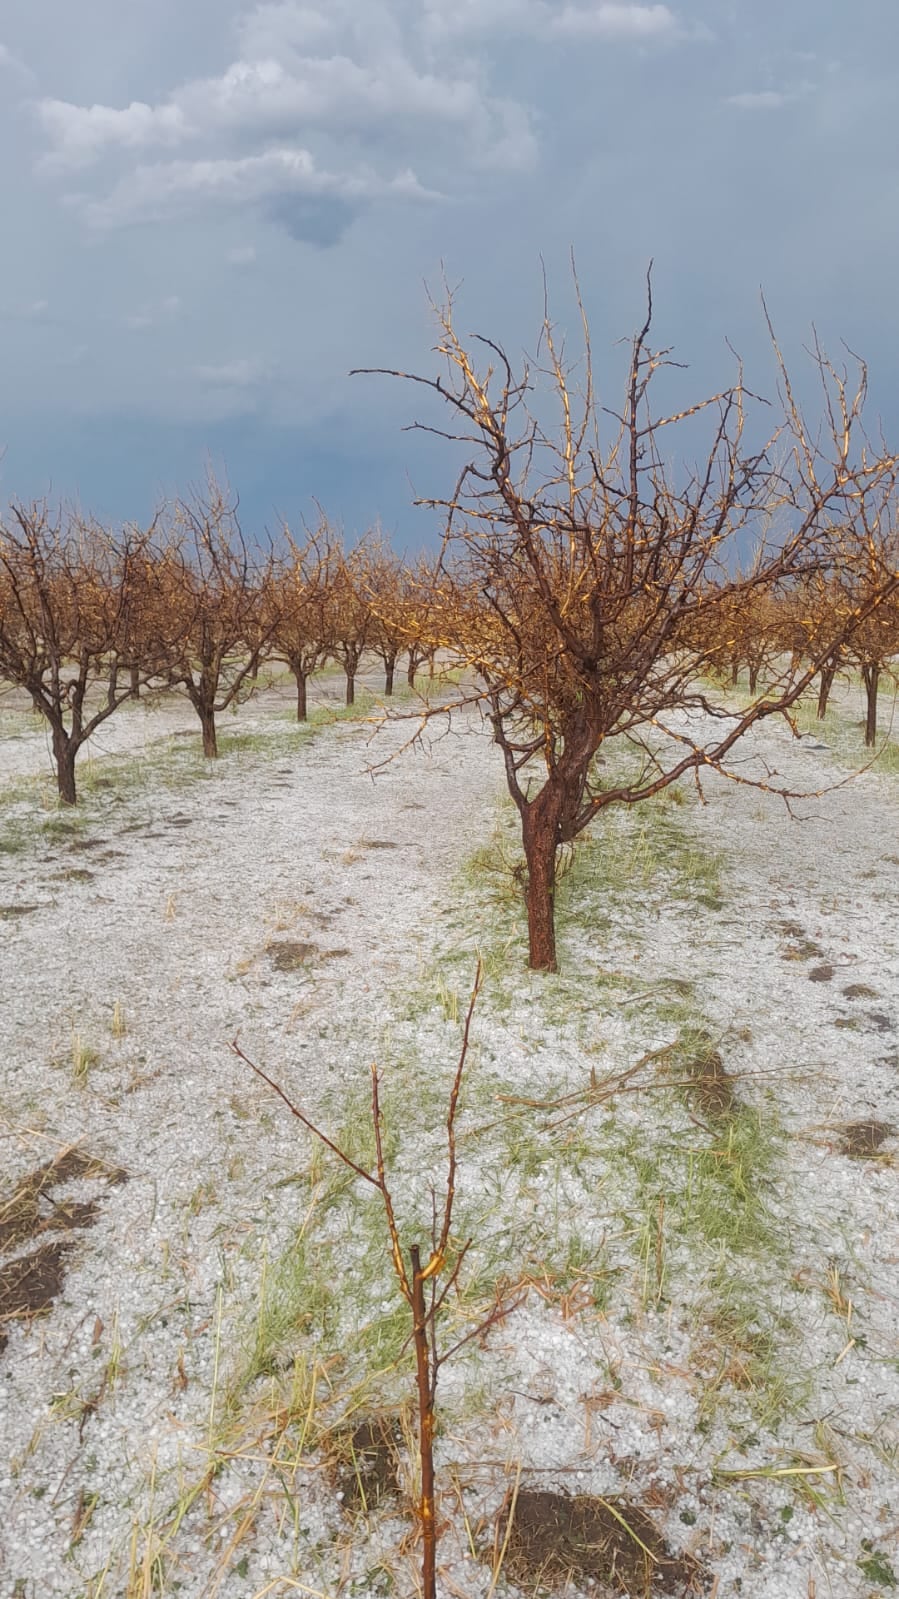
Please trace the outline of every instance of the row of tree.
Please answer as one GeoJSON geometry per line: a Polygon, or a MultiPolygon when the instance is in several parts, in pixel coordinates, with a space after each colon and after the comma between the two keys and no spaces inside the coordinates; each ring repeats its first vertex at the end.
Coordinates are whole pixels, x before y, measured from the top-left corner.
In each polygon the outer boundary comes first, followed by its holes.
{"type": "Polygon", "coordinates": [[[76,752],[99,723],[144,684],[169,685],[187,694],[200,719],[205,753],[216,754],[215,716],[254,687],[263,659],[283,660],[296,679],[298,716],[305,716],[307,678],[329,658],[342,664],[350,702],[363,651],[381,657],[389,694],[398,658],[407,653],[409,676],[441,650],[465,667],[458,703],[478,703],[489,718],[522,826],[532,966],[554,969],[556,858],[610,804],[639,803],[683,776],[710,770],[748,781],[730,765],[738,742],[762,719],[788,711],[817,680],[822,715],[835,674],[851,660],[861,668],[868,692],[867,741],[875,741],[878,680],[899,650],[899,558],[895,516],[898,457],[864,432],[865,368],[850,376],[813,349],[821,400],[819,421],[808,426],[772,335],[779,376],[779,412],[762,435],[741,377],[709,398],[660,417],[651,403],[654,379],[671,362],[649,344],[651,312],[633,341],[621,407],[610,412],[596,402],[587,335],[576,384],[547,320],[534,364],[517,370],[494,341],[461,341],[448,304],[440,314],[440,375],[416,378],[450,417],[446,426],[426,426],[468,450],[468,462],[449,497],[423,501],[446,518],[440,559],[403,565],[374,535],[347,551],[325,523],[298,542],[286,531],[276,547],[247,544],[232,500],[216,486],[160,515],[149,529],[111,533],[76,516],[52,520],[45,506],[15,506],[0,532],[0,674],[25,689],[51,728],[61,798],[74,801],[76,752]],[[627,778],[608,779],[599,751],[614,738],[625,738],[633,755],[627,778]],[[549,427],[547,401],[531,394],[548,385],[558,424],[549,427]],[[749,695],[733,694],[742,668],[749,669],[749,695]]]}
{"type": "Polygon", "coordinates": [[[425,663],[433,663],[434,645],[418,630],[423,614],[417,600],[413,616],[408,594],[426,589],[434,574],[425,561],[406,568],[375,534],[348,551],[325,522],[299,542],[285,529],[277,545],[249,546],[241,529],[234,500],[212,481],[204,495],[176,503],[145,529],[128,527],[116,534],[70,510],[52,515],[46,504],[14,506],[0,530],[0,676],[24,690],[49,725],[60,798],[68,804],[76,800],[75,764],[80,747],[120,705],[147,687],[180,690],[197,712],[205,756],[217,756],[216,716],[255,691],[263,662],[284,662],[296,681],[297,719],[306,720],[308,679],[328,661],[339,663],[346,676],[346,704],[354,703],[356,678],[364,651],[383,663],[386,695],[392,695],[397,662],[405,654],[409,684],[425,663]]]}

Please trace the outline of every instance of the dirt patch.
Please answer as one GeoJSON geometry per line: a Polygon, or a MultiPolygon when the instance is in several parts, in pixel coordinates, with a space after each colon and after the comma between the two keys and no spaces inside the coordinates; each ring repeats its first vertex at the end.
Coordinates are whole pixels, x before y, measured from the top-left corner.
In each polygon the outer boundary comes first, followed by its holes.
{"type": "Polygon", "coordinates": [[[300,970],[319,954],[318,947],[312,943],[283,940],[268,946],[267,953],[276,971],[289,972],[300,970]]]}
{"type": "Polygon", "coordinates": [[[35,904],[20,904],[14,905],[0,906],[0,920],[12,920],[18,917],[24,916],[38,911],[41,907],[35,904]]]}
{"type": "Polygon", "coordinates": [[[86,868],[70,868],[53,874],[53,881],[64,881],[83,882],[92,881],[95,875],[92,871],[86,868]]]}
{"type": "Polygon", "coordinates": [[[386,840],[371,840],[365,839],[360,841],[357,847],[361,849],[370,850],[393,850],[405,847],[398,842],[386,840]]]}
{"type": "Polygon", "coordinates": [[[65,1259],[73,1244],[72,1239],[59,1239],[44,1244],[39,1249],[0,1266],[0,1354],[5,1349],[8,1338],[6,1327],[12,1320],[27,1320],[48,1312],[61,1291],[65,1277],[65,1259]]]}
{"type": "Polygon", "coordinates": [[[893,1030],[893,1025],[892,1018],[885,1013],[877,1012],[870,1012],[865,1015],[864,1021],[874,1030],[881,1033],[889,1032],[893,1030]]]}
{"type": "Polygon", "coordinates": [[[166,825],[180,828],[194,825],[195,818],[178,814],[166,819],[166,825]]]}
{"type": "Polygon", "coordinates": [[[0,1355],[7,1344],[6,1325],[13,1320],[28,1320],[49,1310],[64,1285],[66,1256],[75,1243],[72,1234],[90,1227],[99,1219],[101,1195],[86,1199],[54,1198],[54,1191],[75,1180],[102,1178],[108,1187],[127,1181],[127,1174],[119,1168],[113,1168],[72,1145],[21,1179],[12,1192],[0,1199],[0,1250],[8,1252],[51,1232],[68,1235],[48,1240],[29,1252],[0,1263],[0,1355]]]}
{"type": "Polygon", "coordinates": [[[69,842],[68,848],[74,852],[89,852],[100,848],[107,844],[108,840],[100,838],[92,838],[88,839],[74,839],[69,842]]]}
{"type": "Polygon", "coordinates": [[[699,1047],[695,1053],[676,1063],[675,1070],[682,1072],[687,1081],[687,1091],[691,1102],[700,1115],[710,1121],[721,1121],[732,1115],[737,1105],[735,1081],[724,1065],[721,1055],[709,1039],[699,1047]]]}
{"type": "Polygon", "coordinates": [[[790,961],[802,961],[823,958],[824,952],[818,944],[810,938],[801,924],[793,921],[784,921],[779,924],[780,932],[790,941],[782,952],[782,959],[790,961]]]}
{"type": "Polygon", "coordinates": [[[851,999],[873,999],[878,997],[878,991],[862,983],[856,983],[849,985],[842,990],[844,997],[851,999]]]}
{"type": "Polygon", "coordinates": [[[890,1124],[874,1120],[868,1120],[846,1124],[839,1130],[841,1139],[840,1147],[843,1154],[856,1159],[866,1159],[878,1157],[884,1142],[895,1134],[895,1128],[890,1124]]]}
{"type": "Polygon", "coordinates": [[[835,968],[829,964],[823,964],[812,969],[808,974],[809,980],[816,983],[823,983],[830,982],[833,978],[835,974],[835,968]]]}
{"type": "Polygon", "coordinates": [[[314,943],[284,940],[268,945],[266,951],[275,969],[281,972],[292,972],[305,969],[313,959],[321,962],[347,957],[352,953],[349,949],[339,948],[324,950],[314,943]]]}
{"type": "Polygon", "coordinates": [[[619,1497],[605,1499],[590,1495],[569,1496],[552,1491],[523,1489],[501,1511],[496,1530],[496,1552],[506,1544],[503,1574],[522,1586],[536,1585],[555,1591],[573,1582],[596,1582],[602,1596],[630,1596],[635,1599],[703,1593],[707,1585],[704,1571],[692,1557],[672,1552],[648,1515],[638,1505],[619,1497]]]}
{"type": "Polygon", "coordinates": [[[399,1418],[395,1413],[370,1417],[353,1428],[340,1429],[331,1435],[328,1447],[331,1463],[332,1481],[346,1511],[367,1513],[388,1500],[395,1500],[401,1492],[398,1476],[399,1452],[402,1440],[399,1418]]]}
{"type": "Polygon", "coordinates": [[[73,1231],[92,1225],[99,1212],[99,1201],[95,1199],[84,1201],[54,1200],[53,1191],[74,1180],[101,1178],[110,1186],[125,1182],[126,1174],[120,1169],[110,1167],[76,1147],[68,1147],[55,1158],[27,1174],[10,1194],[0,1199],[0,1251],[16,1248],[48,1231],[73,1231]]]}
{"type": "Polygon", "coordinates": [[[784,921],[779,924],[780,932],[790,941],[782,954],[783,960],[800,961],[824,958],[824,950],[807,933],[800,923],[792,921],[784,921]]]}

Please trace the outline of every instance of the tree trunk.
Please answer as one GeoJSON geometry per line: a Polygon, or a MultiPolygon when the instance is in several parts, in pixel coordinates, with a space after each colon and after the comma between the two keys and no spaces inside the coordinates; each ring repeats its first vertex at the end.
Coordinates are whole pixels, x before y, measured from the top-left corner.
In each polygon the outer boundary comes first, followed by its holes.
{"type": "Polygon", "coordinates": [[[877,703],[880,669],[879,665],[865,665],[862,669],[866,692],[866,700],[865,747],[872,747],[876,744],[877,730],[877,703]]]}
{"type": "Polygon", "coordinates": [[[140,671],[138,663],[132,663],[130,667],[130,692],[133,698],[139,698],[141,689],[140,678],[140,671]]]}
{"type": "Polygon", "coordinates": [[[735,661],[731,663],[731,685],[736,686],[739,679],[739,663],[735,661]]]}
{"type": "Polygon", "coordinates": [[[355,671],[346,670],[346,697],[345,702],[347,707],[353,706],[355,701],[355,671]]]}
{"type": "Polygon", "coordinates": [[[296,700],[297,709],[296,713],[298,722],[303,722],[307,720],[307,686],[308,674],[298,666],[291,664],[290,668],[295,678],[297,695],[296,700]]]}
{"type": "Polygon", "coordinates": [[[836,665],[827,664],[821,669],[817,707],[817,720],[824,720],[826,714],[829,697],[836,674],[836,665]]]}
{"type": "Polygon", "coordinates": [[[218,752],[214,710],[202,708],[198,713],[200,717],[202,733],[203,753],[206,758],[212,759],[217,758],[218,752]]]}
{"type": "Polygon", "coordinates": [[[750,695],[754,696],[756,692],[758,682],[759,670],[758,664],[750,664],[749,673],[749,689],[750,695]]]}
{"type": "Polygon", "coordinates": [[[396,656],[385,657],[385,696],[390,697],[394,691],[394,680],[396,656]]]}
{"type": "Polygon", "coordinates": [[[413,1342],[416,1356],[419,1421],[419,1450],[421,1478],[419,1512],[422,1534],[422,1599],[436,1599],[436,1553],[437,1531],[435,1513],[435,1482],[433,1452],[434,1417],[429,1354],[428,1323],[419,1246],[412,1246],[410,1250],[412,1269],[413,1342]]]}
{"type": "Polygon", "coordinates": [[[77,746],[73,744],[62,728],[54,726],[52,730],[53,752],[60,802],[73,806],[76,802],[75,764],[77,752],[77,746]]]}
{"type": "Polygon", "coordinates": [[[409,688],[414,690],[415,684],[415,679],[419,663],[415,655],[410,652],[407,673],[407,681],[409,688]]]}
{"type": "Polygon", "coordinates": [[[557,970],[555,931],[555,899],[557,818],[554,811],[548,812],[537,797],[522,816],[522,833],[528,872],[528,883],[526,896],[529,942],[529,967],[535,970],[553,972],[557,970]]]}

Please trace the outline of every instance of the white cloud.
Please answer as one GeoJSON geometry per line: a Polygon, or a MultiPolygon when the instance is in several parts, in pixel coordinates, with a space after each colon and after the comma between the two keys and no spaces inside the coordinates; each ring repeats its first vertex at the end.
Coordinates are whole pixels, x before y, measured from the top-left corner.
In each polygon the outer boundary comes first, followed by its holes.
{"type": "Polygon", "coordinates": [[[386,163],[397,147],[427,152],[444,164],[519,168],[533,162],[535,144],[526,110],[515,102],[492,96],[483,85],[483,70],[472,63],[424,60],[413,29],[404,37],[392,12],[372,1],[371,8],[385,25],[375,38],[370,36],[368,7],[365,27],[349,25],[340,0],[332,0],[335,9],[326,18],[307,7],[272,5],[260,7],[247,18],[240,36],[244,54],[219,75],[188,79],[157,105],[135,100],[125,108],[43,99],[34,107],[50,148],[39,164],[44,172],[57,173],[89,167],[107,157],[164,148],[224,159],[294,144],[306,150],[324,139],[341,144],[356,143],[351,162],[358,162],[361,142],[386,163]],[[315,42],[327,33],[329,37],[320,49],[315,42]]]}
{"type": "Polygon", "coordinates": [[[134,101],[124,110],[102,105],[83,107],[57,100],[42,100],[36,107],[44,132],[55,147],[42,162],[46,170],[85,166],[111,149],[137,150],[162,145],[171,147],[223,134],[263,138],[299,136],[313,128],[362,129],[413,119],[469,126],[475,121],[485,130],[491,112],[476,82],[461,76],[443,76],[417,68],[402,54],[386,56],[375,62],[359,62],[344,54],[307,58],[289,69],[274,59],[234,62],[221,76],[189,81],[160,106],[134,101]]]}
{"type": "Polygon", "coordinates": [[[66,170],[88,165],[109,148],[140,149],[155,145],[176,145],[186,134],[183,112],[175,105],[153,106],[136,101],[121,110],[102,105],[82,106],[59,100],[44,99],[38,102],[35,109],[44,131],[54,148],[40,162],[44,170],[66,170]]]}
{"type": "Polygon", "coordinates": [[[551,28],[555,34],[586,37],[592,36],[626,40],[641,40],[673,35],[677,29],[676,18],[666,4],[643,5],[635,4],[601,3],[593,6],[566,5],[559,14],[552,19],[551,28]]]}
{"type": "Polygon", "coordinates": [[[49,148],[38,165],[49,174],[96,168],[107,191],[67,197],[98,228],[189,217],[192,206],[259,206],[297,236],[330,243],[342,233],[333,200],[344,206],[342,228],[348,226],[350,208],[380,197],[417,197],[427,191],[405,167],[413,150],[416,170],[437,174],[433,188],[455,187],[464,171],[523,171],[535,167],[538,149],[529,107],[490,88],[491,63],[468,47],[465,36],[492,28],[571,48],[590,40],[640,44],[679,35],[679,24],[668,4],[605,0],[424,0],[332,0],[319,4],[295,0],[265,0],[246,11],[232,29],[239,56],[220,74],[187,78],[156,103],[136,99],[125,107],[43,98],[34,107],[49,148]],[[105,175],[114,159],[120,170],[105,175]]]}
{"type": "Polygon", "coordinates": [[[463,124],[481,111],[478,86],[463,78],[442,77],[418,71],[402,54],[363,64],[342,53],[324,57],[307,57],[290,70],[274,59],[235,62],[222,76],[189,83],[178,91],[172,108],[185,127],[272,136],[287,136],[314,127],[331,126],[341,129],[393,123],[408,117],[463,124]]]}
{"type": "MultiPolygon", "coordinates": [[[[385,196],[407,199],[438,198],[433,192],[425,190],[411,171],[405,171],[386,181],[371,173],[341,175],[319,170],[309,150],[276,147],[256,157],[207,159],[141,165],[118,182],[104,199],[85,203],[86,219],[99,229],[193,217],[199,207],[234,209],[270,204],[282,205],[293,200],[337,200],[350,205],[385,196]]],[[[83,205],[84,196],[72,196],[72,204],[83,205]]]]}
{"type": "Polygon", "coordinates": [[[203,384],[216,388],[229,388],[244,389],[255,388],[267,381],[271,374],[270,368],[265,364],[256,360],[244,358],[217,365],[200,365],[195,368],[195,375],[203,384]]]}
{"type": "Polygon", "coordinates": [[[737,93],[726,98],[725,103],[738,109],[749,111],[762,111],[775,110],[792,103],[812,91],[813,85],[809,83],[803,83],[789,90],[766,90],[737,93]]]}
{"type": "Polygon", "coordinates": [[[447,38],[456,35],[473,35],[502,30],[518,33],[539,31],[547,9],[539,0],[425,0],[425,31],[438,37],[447,38]]]}
{"type": "Polygon", "coordinates": [[[788,97],[781,92],[773,91],[757,91],[740,93],[727,97],[726,103],[740,109],[755,110],[777,109],[786,103],[788,97]]]}
{"type": "Polygon", "coordinates": [[[502,31],[539,37],[599,38],[638,41],[674,35],[679,31],[677,18],[666,4],[623,3],[619,0],[594,0],[594,4],[553,4],[546,0],[426,0],[426,30],[433,34],[444,37],[502,31]]]}
{"type": "Polygon", "coordinates": [[[290,0],[274,0],[274,3],[262,3],[238,20],[237,33],[243,56],[249,60],[281,55],[285,50],[304,54],[331,41],[339,31],[339,16],[335,3],[329,11],[290,0]]]}

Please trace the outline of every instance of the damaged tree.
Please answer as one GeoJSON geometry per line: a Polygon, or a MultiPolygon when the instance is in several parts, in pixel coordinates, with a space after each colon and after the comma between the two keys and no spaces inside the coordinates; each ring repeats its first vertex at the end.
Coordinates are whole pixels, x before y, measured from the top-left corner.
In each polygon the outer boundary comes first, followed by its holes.
{"type": "Polygon", "coordinates": [[[323,518],[317,531],[299,545],[285,528],[284,533],[289,553],[288,559],[278,565],[270,582],[265,601],[274,653],[286,663],[295,680],[297,721],[306,722],[308,714],[308,679],[327,659],[331,643],[328,597],[336,558],[331,530],[323,518]]]}
{"type": "Polygon", "coordinates": [[[154,532],[127,528],[117,536],[71,511],[52,514],[46,502],[29,505],[13,503],[8,520],[0,528],[0,674],[26,691],[49,726],[59,797],[64,804],[76,804],[76,761],[79,750],[105,720],[134,693],[135,673],[138,684],[151,674],[156,663],[146,661],[139,645],[147,596],[147,555],[154,532]],[[143,665],[134,667],[139,654],[143,665]]]}
{"type": "Polygon", "coordinates": [[[863,365],[853,383],[815,346],[813,356],[823,391],[825,430],[807,427],[772,332],[779,374],[780,417],[764,441],[750,443],[746,412],[752,401],[739,368],[734,384],[709,398],[660,417],[651,403],[654,379],[671,363],[669,351],[650,347],[651,290],[645,322],[632,342],[621,411],[605,412],[595,401],[588,328],[581,309],[584,350],[579,390],[547,316],[535,364],[516,373],[502,348],[490,338],[464,342],[454,329],[452,301],[438,312],[445,373],[435,378],[388,371],[429,388],[452,415],[447,428],[414,424],[471,452],[450,498],[420,501],[446,514],[442,564],[446,576],[431,635],[476,673],[521,825],[526,862],[530,966],[554,971],[557,961],[554,911],[557,855],[609,805],[639,803],[685,775],[709,769],[731,775],[727,762],[739,740],[762,718],[787,712],[843,639],[884,603],[899,581],[895,565],[879,585],[815,630],[805,662],[774,666],[763,696],[754,695],[736,712],[696,678],[710,660],[708,640],[721,638],[715,614],[787,596],[811,574],[827,574],[847,562],[864,521],[875,521],[892,494],[898,458],[868,444],[860,424],[867,382],[863,365]],[[604,785],[596,757],[609,738],[625,739],[641,758],[636,775],[604,785]],[[696,466],[672,465],[676,434],[684,434],[692,460],[703,423],[709,429],[696,466]],[[557,426],[547,430],[547,406],[529,399],[541,380],[556,401],[557,426]],[[748,544],[754,547],[745,577],[738,574],[748,544]]]}
{"type": "Polygon", "coordinates": [[[261,563],[252,559],[238,521],[236,501],[210,477],[205,494],[176,502],[171,533],[155,572],[156,608],[163,637],[162,648],[166,657],[165,676],[171,687],[182,688],[200,720],[204,755],[212,759],[218,755],[216,716],[249,696],[255,684],[261,655],[274,627],[275,616],[265,614],[264,596],[270,588],[271,558],[261,563]]]}
{"type": "Polygon", "coordinates": [[[438,1376],[443,1365],[466,1344],[484,1334],[523,1302],[522,1298],[504,1301],[499,1298],[485,1318],[444,1351],[439,1346],[440,1315],[457,1282],[471,1241],[458,1245],[452,1234],[457,1174],[456,1125],[474,1011],[481,984],[481,967],[479,962],[462,1031],[461,1048],[449,1095],[446,1118],[447,1164],[442,1200],[431,1189],[432,1223],[426,1261],[419,1243],[410,1245],[406,1260],[385,1162],[379,1073],[376,1065],[371,1068],[371,1114],[375,1145],[375,1170],[361,1167],[305,1114],[270,1076],[248,1058],[235,1040],[231,1046],[237,1056],[279,1096],[293,1116],[355,1176],[378,1194],[384,1213],[385,1243],[398,1289],[409,1310],[410,1341],[414,1350],[420,1473],[417,1510],[422,1542],[422,1599],[436,1599],[436,1563],[439,1529],[437,1517],[434,1457],[435,1411],[438,1376]]]}

